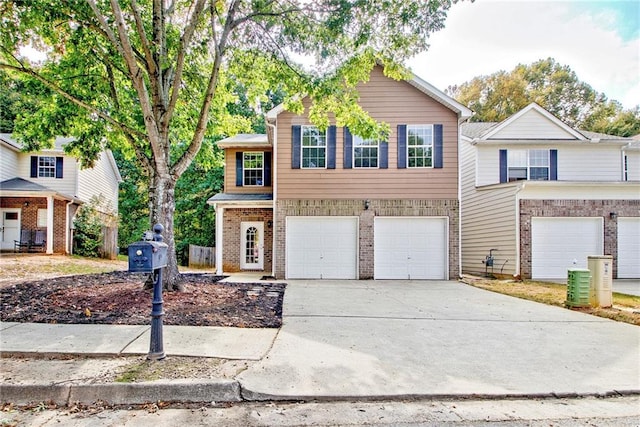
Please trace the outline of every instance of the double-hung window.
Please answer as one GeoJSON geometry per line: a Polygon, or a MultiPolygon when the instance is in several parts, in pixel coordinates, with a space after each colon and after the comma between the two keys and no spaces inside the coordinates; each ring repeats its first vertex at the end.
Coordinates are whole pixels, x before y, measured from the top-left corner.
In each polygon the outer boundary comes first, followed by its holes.
{"type": "Polygon", "coordinates": [[[507,153],[508,175],[508,181],[527,180],[550,180],[550,159],[549,150],[540,149],[524,150],[513,150],[509,149],[507,153]]]}
{"type": "Polygon", "coordinates": [[[243,152],[243,186],[264,186],[264,152],[243,152]]]}
{"type": "Polygon", "coordinates": [[[433,125],[407,125],[407,167],[412,168],[433,167],[433,142],[434,140],[433,125]]]}
{"type": "Polygon", "coordinates": [[[38,177],[52,177],[52,178],[56,177],[56,158],[51,156],[38,156],[38,177]]]}
{"type": "Polygon", "coordinates": [[[301,152],[302,168],[326,168],[327,132],[320,132],[318,128],[314,126],[301,126],[301,152]]]}
{"type": "Polygon", "coordinates": [[[379,150],[379,141],[375,139],[364,139],[353,134],[353,168],[378,168],[379,164],[378,162],[379,150]]]}

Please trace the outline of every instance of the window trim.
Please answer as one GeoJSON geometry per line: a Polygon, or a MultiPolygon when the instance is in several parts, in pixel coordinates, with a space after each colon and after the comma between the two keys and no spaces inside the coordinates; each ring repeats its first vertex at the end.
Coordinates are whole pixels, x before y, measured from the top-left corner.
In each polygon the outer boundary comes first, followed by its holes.
{"type": "Polygon", "coordinates": [[[316,129],[319,135],[323,134],[319,130],[317,126],[309,125],[301,125],[300,138],[300,169],[328,169],[328,127],[324,133],[324,146],[316,145],[311,146],[307,145],[307,146],[304,145],[305,129],[316,129]],[[324,165],[320,166],[304,166],[304,151],[306,147],[306,149],[315,148],[324,148],[324,165]]]}
{"type": "Polygon", "coordinates": [[[37,171],[37,178],[56,178],[56,168],[57,160],[55,156],[37,156],[38,160],[37,171]],[[48,160],[53,164],[49,165],[43,165],[42,163],[45,159],[50,159],[48,160]],[[43,171],[49,171],[50,174],[44,174],[43,171]]]}
{"type": "Polygon", "coordinates": [[[356,135],[352,135],[352,169],[380,169],[380,147],[381,141],[378,139],[365,139],[360,136],[356,135]],[[376,166],[356,166],[356,148],[376,148],[376,166]],[[369,145],[356,145],[357,138],[363,142],[371,142],[375,141],[375,145],[367,144],[369,145]]]}
{"type": "Polygon", "coordinates": [[[415,169],[433,169],[434,167],[435,157],[434,153],[435,147],[435,128],[434,124],[406,124],[406,168],[415,169]],[[409,152],[410,148],[415,148],[418,147],[431,147],[431,154],[430,158],[431,164],[430,166],[410,166],[410,159],[409,152]],[[413,128],[431,128],[431,139],[430,144],[416,145],[410,145],[409,131],[413,128]]]}
{"type": "Polygon", "coordinates": [[[250,151],[252,152],[242,152],[242,186],[251,187],[264,187],[264,183],[265,181],[264,177],[265,173],[265,155],[263,151],[262,152],[256,151],[257,152],[250,151]],[[258,154],[262,156],[261,167],[259,168],[252,168],[246,167],[245,162],[245,156],[248,155],[258,155],[258,154]],[[245,172],[249,170],[261,170],[261,175],[260,184],[247,184],[246,180],[246,176],[245,172]]]}
{"type": "Polygon", "coordinates": [[[524,148],[519,149],[511,149],[507,150],[507,182],[524,181],[524,180],[528,181],[531,180],[531,168],[547,168],[547,179],[536,179],[536,181],[551,181],[551,149],[539,148],[530,149],[524,148]],[[512,166],[509,162],[509,153],[517,152],[522,151],[526,152],[526,166],[523,165],[519,166],[512,166]],[[546,152],[547,166],[533,165],[531,163],[531,151],[542,151],[546,152]],[[515,179],[511,180],[510,177],[511,176],[510,171],[513,168],[526,168],[526,178],[515,179]]]}

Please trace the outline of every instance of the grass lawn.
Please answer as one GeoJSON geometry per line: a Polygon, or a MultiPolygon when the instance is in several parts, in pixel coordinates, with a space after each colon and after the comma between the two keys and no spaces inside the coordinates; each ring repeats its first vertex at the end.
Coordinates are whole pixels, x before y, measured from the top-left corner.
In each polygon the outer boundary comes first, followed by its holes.
{"type": "MultiPolygon", "coordinates": [[[[466,276],[461,281],[476,287],[516,297],[555,306],[564,307],[567,296],[567,285],[527,280],[522,281],[506,280],[497,280],[466,276]]],[[[640,296],[633,296],[613,292],[613,308],[576,308],[573,310],[640,326],[640,296]]]]}

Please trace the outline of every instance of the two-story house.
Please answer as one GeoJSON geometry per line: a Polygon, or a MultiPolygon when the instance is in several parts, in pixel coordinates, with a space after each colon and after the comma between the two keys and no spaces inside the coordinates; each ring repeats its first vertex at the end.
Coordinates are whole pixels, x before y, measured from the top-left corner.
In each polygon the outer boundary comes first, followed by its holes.
{"type": "MultiPolygon", "coordinates": [[[[388,123],[391,131],[386,141],[364,139],[332,123],[324,132],[312,125],[307,114],[296,115],[279,106],[267,113],[269,135],[241,135],[218,142],[226,151],[225,190],[208,201],[216,208],[216,262],[218,273],[245,269],[267,271],[277,278],[338,279],[442,279],[457,278],[460,272],[459,257],[459,229],[460,225],[458,141],[460,123],[470,117],[471,111],[418,77],[403,82],[385,77],[381,67],[375,67],[368,82],[359,84],[360,104],[374,119],[388,123]]],[[[304,98],[305,113],[310,101],[304,98]]]]}
{"type": "Polygon", "coordinates": [[[82,204],[90,201],[93,196],[101,196],[104,203],[98,207],[107,222],[109,217],[117,214],[118,204],[118,186],[122,179],[112,154],[109,150],[104,150],[91,168],[82,168],[78,159],[65,153],[63,147],[72,139],[57,137],[52,148],[32,153],[22,152],[22,146],[8,134],[0,134],[0,216],[1,220],[0,249],[13,251],[26,233],[32,235],[39,233],[44,241],[42,251],[48,253],[72,253],[73,219],[78,208],[82,204]]]}
{"type": "Polygon", "coordinates": [[[613,278],[640,278],[640,144],[632,139],[581,131],[572,128],[538,105],[531,104],[500,123],[464,123],[461,128],[462,271],[473,274],[492,273],[527,278],[566,279],[568,267],[586,268],[588,255],[613,255],[613,278]],[[485,262],[490,253],[493,257],[493,266],[485,262]]]}

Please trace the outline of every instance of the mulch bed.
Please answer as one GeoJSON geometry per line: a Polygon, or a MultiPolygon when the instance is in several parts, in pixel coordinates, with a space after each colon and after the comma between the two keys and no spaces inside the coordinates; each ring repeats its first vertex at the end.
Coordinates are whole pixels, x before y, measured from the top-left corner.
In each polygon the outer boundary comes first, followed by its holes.
{"type": "MultiPolygon", "coordinates": [[[[61,277],[44,280],[18,283],[0,289],[0,320],[4,322],[22,322],[76,324],[111,324],[150,325],[152,291],[142,287],[146,276],[119,271],[110,273],[61,277]]],[[[272,283],[218,283],[224,277],[207,274],[182,274],[185,292],[163,292],[163,325],[226,326],[252,328],[279,328],[282,322],[282,305],[286,284],[272,283]]]]}

